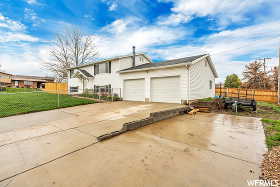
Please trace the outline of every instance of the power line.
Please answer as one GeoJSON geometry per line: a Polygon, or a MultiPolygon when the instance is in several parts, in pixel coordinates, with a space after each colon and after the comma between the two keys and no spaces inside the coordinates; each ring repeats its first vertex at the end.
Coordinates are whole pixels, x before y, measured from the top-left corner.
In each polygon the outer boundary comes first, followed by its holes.
{"type": "MultiPolygon", "coordinates": [[[[220,54],[221,53],[233,51],[247,47],[254,46],[258,44],[256,43],[254,44],[248,44],[241,46],[237,48],[226,50],[214,53],[210,53],[213,54],[220,54]]],[[[267,41],[280,40],[278,39],[280,38],[272,38],[274,39],[266,40],[267,41]]],[[[254,40],[257,41],[259,40],[254,40]]]]}

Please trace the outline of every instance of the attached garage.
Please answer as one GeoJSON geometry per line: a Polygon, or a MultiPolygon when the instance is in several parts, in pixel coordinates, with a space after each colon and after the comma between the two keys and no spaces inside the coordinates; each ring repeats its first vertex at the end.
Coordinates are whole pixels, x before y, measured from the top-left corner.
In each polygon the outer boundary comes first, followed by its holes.
{"type": "Polygon", "coordinates": [[[133,79],[131,80],[124,80],[124,100],[135,101],[144,101],[145,99],[145,79],[133,79]]]}
{"type": "Polygon", "coordinates": [[[151,78],[151,89],[150,87],[151,93],[151,101],[154,102],[158,102],[175,103],[179,103],[181,102],[180,89],[180,77],[178,76],[174,76],[172,77],[167,77],[151,78]]]}
{"type": "Polygon", "coordinates": [[[215,87],[213,86],[217,77],[217,73],[209,55],[200,55],[177,59],[165,61],[166,62],[150,63],[144,64],[126,69],[120,71],[120,76],[123,81],[123,86],[124,100],[169,103],[181,103],[183,104],[188,103],[193,100],[216,96],[215,95],[215,87]]]}

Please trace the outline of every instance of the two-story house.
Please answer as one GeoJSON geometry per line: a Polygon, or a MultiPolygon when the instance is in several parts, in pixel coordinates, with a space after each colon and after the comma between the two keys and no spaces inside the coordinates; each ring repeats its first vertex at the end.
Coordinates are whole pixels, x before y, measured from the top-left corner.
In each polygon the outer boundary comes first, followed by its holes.
{"type": "Polygon", "coordinates": [[[135,54],[135,65],[133,65],[133,55],[120,56],[99,61],[71,68],[69,70],[68,84],[70,93],[81,93],[88,89],[93,89],[98,90],[103,88],[106,89],[111,89],[115,94],[122,95],[122,90],[121,92],[122,85],[122,81],[120,75],[121,70],[129,68],[133,66],[137,66],[148,63],[152,63],[149,57],[144,54],[135,54]]]}
{"type": "Polygon", "coordinates": [[[68,84],[70,93],[82,93],[87,89],[98,90],[102,89],[112,90],[113,93],[117,94],[125,100],[134,101],[159,102],[178,103],[187,103],[192,100],[216,96],[215,95],[215,80],[218,76],[213,63],[209,55],[207,54],[188,57],[161,62],[153,63],[149,57],[144,54],[136,54],[134,55],[130,55],[117,57],[99,61],[92,63],[78,66],[69,69],[69,73],[68,84]]]}

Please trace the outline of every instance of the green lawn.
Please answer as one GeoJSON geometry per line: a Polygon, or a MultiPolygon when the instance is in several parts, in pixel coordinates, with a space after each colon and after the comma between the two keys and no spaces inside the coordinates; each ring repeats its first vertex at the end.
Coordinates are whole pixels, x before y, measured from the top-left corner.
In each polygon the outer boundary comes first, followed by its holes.
{"type": "Polygon", "coordinates": [[[44,92],[33,93],[29,92],[31,93],[17,93],[1,94],[0,92],[0,117],[5,117],[13,115],[26,113],[38,111],[52,110],[52,109],[68,107],[79,105],[96,103],[94,101],[86,99],[76,98],[66,95],[60,95],[59,98],[59,107],[58,104],[58,96],[55,94],[44,93],[44,92]]]}
{"type": "Polygon", "coordinates": [[[266,125],[264,125],[266,137],[266,141],[268,148],[271,148],[275,146],[279,146],[280,144],[280,120],[276,120],[279,119],[280,119],[280,106],[272,103],[264,102],[258,102],[258,106],[265,107],[269,109],[271,113],[276,113],[274,114],[278,116],[275,120],[267,118],[263,118],[262,121],[266,125]]]}
{"type": "Polygon", "coordinates": [[[0,93],[5,93],[3,92],[7,93],[11,93],[24,92],[41,91],[39,89],[27,88],[3,88],[6,90],[1,90],[0,88],[0,93]]]}
{"type": "Polygon", "coordinates": [[[256,103],[260,106],[269,107],[273,110],[280,113],[280,106],[272,103],[264,102],[258,102],[256,103]]]}
{"type": "Polygon", "coordinates": [[[210,102],[215,100],[215,98],[209,97],[207,98],[199,99],[199,101],[204,102],[210,102]]]}
{"type": "Polygon", "coordinates": [[[273,148],[271,147],[280,145],[280,120],[263,119],[261,120],[265,123],[266,123],[265,127],[266,137],[266,141],[268,148],[273,148]]]}

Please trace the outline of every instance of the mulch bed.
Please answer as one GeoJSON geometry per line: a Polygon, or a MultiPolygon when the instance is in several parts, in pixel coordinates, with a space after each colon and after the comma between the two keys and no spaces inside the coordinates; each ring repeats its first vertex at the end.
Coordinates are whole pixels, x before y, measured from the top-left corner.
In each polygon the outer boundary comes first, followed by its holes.
{"type": "Polygon", "coordinates": [[[261,166],[262,171],[262,175],[261,178],[267,180],[279,180],[280,182],[280,146],[278,146],[273,148],[264,155],[264,159],[261,166]]]}

